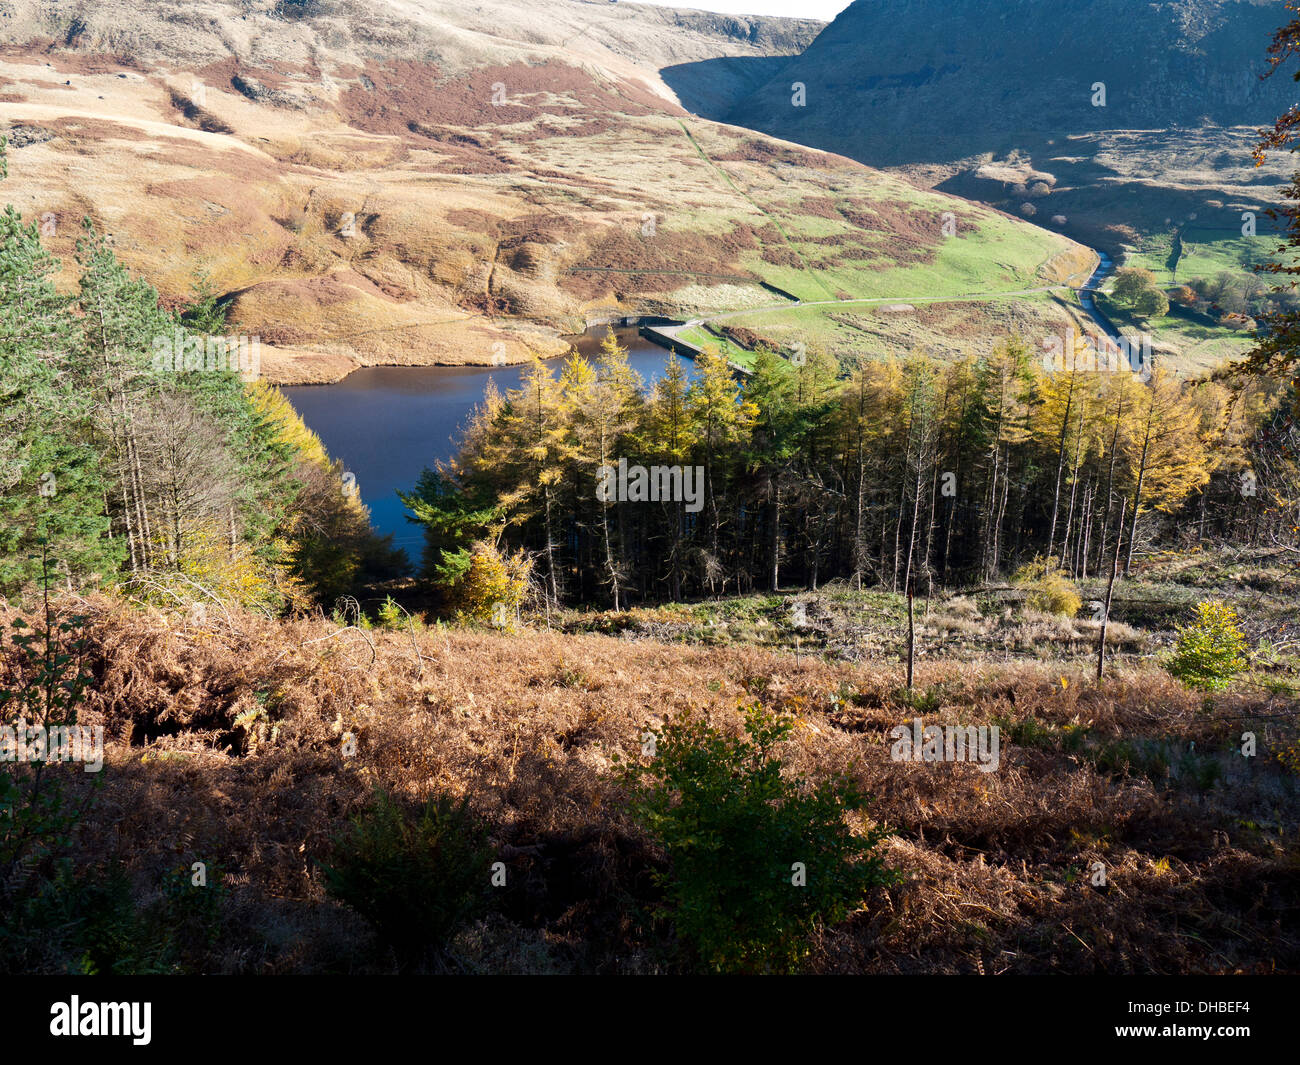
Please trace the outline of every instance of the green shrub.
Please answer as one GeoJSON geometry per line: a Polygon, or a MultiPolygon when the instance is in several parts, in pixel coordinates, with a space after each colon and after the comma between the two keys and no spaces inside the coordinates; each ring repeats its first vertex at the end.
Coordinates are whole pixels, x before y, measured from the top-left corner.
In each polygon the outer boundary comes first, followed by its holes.
{"type": "Polygon", "coordinates": [[[893,690],[892,696],[905,707],[917,713],[924,715],[936,713],[942,706],[944,695],[944,685],[928,685],[923,691],[917,690],[910,690],[901,686],[893,690]]]}
{"type": "Polygon", "coordinates": [[[468,568],[455,587],[459,620],[493,625],[505,632],[516,632],[518,615],[528,593],[532,563],[521,549],[513,555],[505,555],[492,542],[480,541],[472,546],[468,568]]]}
{"type": "Polygon", "coordinates": [[[840,776],[814,786],[799,776],[785,776],[772,748],[794,728],[793,719],[776,715],[757,704],[744,708],[747,737],[731,738],[689,713],[676,717],[653,735],[655,751],[649,765],[631,764],[626,775],[633,792],[633,809],[667,854],[670,869],[658,876],[678,935],[708,970],[726,972],[783,972],[795,969],[808,950],[808,938],[818,926],[836,924],[856,909],[873,887],[898,881],[873,852],[887,832],[877,827],[860,837],[845,822],[845,813],[863,808],[865,799],[853,782],[840,776]],[[805,883],[798,885],[796,863],[803,864],[805,883]]]}
{"type": "Polygon", "coordinates": [[[1238,617],[1234,609],[1227,605],[1210,601],[1201,601],[1196,608],[1196,617],[1190,625],[1178,628],[1174,651],[1166,665],[1169,672],[1190,687],[1208,691],[1226,689],[1230,678],[1247,667],[1247,640],[1238,625],[1238,617]]]}
{"type": "Polygon", "coordinates": [[[1082,604],[1082,600],[1076,585],[1065,576],[1057,562],[1039,559],[1020,567],[1013,576],[1012,583],[1025,589],[1027,593],[1026,602],[1028,606],[1041,612],[1075,618],[1082,604]]]}
{"type": "Polygon", "coordinates": [[[489,881],[492,852],[486,826],[473,815],[464,799],[458,803],[443,795],[433,797],[417,812],[409,814],[378,788],[370,806],[353,820],[348,831],[334,839],[330,864],[322,864],[329,894],[355,909],[374,929],[379,939],[393,950],[403,971],[427,959],[432,952],[443,950],[457,927],[480,911],[489,881]]]}
{"type": "Polygon", "coordinates": [[[219,866],[210,867],[206,886],[193,886],[190,867],[173,870],[164,881],[160,897],[144,907],[137,903],[127,871],[120,863],[96,865],[74,873],[70,860],[59,861],[51,877],[11,909],[0,910],[0,973],[75,973],[85,975],[149,975],[200,972],[220,930],[222,908],[226,895],[219,866]]]}
{"type": "MultiPolygon", "coordinates": [[[[171,882],[180,883],[182,874],[173,876],[161,901],[144,910],[136,904],[126,871],[117,865],[100,870],[97,876],[78,878],[70,897],[76,900],[78,913],[73,940],[79,950],[78,969],[86,975],[143,975],[172,973],[178,971],[177,952],[171,903],[183,899],[171,882]]],[[[215,886],[190,890],[215,892],[219,889],[215,886]]]]}

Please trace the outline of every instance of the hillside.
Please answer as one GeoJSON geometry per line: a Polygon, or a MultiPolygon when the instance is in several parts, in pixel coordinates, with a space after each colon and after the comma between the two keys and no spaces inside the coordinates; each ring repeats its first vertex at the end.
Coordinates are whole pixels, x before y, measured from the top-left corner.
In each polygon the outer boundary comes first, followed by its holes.
{"type": "MultiPolygon", "coordinates": [[[[1091,253],[1062,237],[833,156],[693,117],[683,110],[657,71],[710,58],[766,60],[800,51],[821,24],[556,0],[534,5],[316,2],[85,5],[60,1],[13,4],[0,63],[0,114],[14,148],[7,194],[29,217],[47,220],[46,244],[68,261],[83,215],[111,233],[122,261],[179,300],[202,268],[226,299],[234,326],[263,340],[263,372],[280,382],[336,379],[357,365],[512,362],[565,351],[564,336],[609,313],[704,314],[815,299],[994,294],[1082,279],[1092,267],[1091,253]],[[942,218],[951,211],[964,241],[945,241],[942,218]]],[[[1070,320],[1063,306],[1049,302],[1025,317],[1032,329],[1056,332],[1070,320]]],[[[975,338],[992,342],[1005,320],[973,309],[975,338]]]]}
{"type": "MultiPolygon", "coordinates": [[[[1263,80],[1269,36],[1290,17],[1284,4],[1257,0],[1186,0],[1176,3],[1093,0],[1065,5],[1033,0],[1010,0],[993,8],[973,0],[857,0],[800,55],[775,65],[770,59],[712,60],[670,68],[662,74],[699,113],[848,156],[873,166],[895,168],[923,187],[948,191],[1038,221],[1118,257],[1186,236],[1208,246],[1241,237],[1243,211],[1257,213],[1260,236],[1249,239],[1249,258],[1263,261],[1276,244],[1262,215],[1290,173],[1284,159],[1256,169],[1250,156],[1258,127],[1270,124],[1296,100],[1295,84],[1286,74],[1263,80]],[[714,67],[744,66],[754,75],[723,105],[696,88],[714,67]],[[805,84],[806,106],[792,106],[792,85],[805,84]]],[[[1201,268],[1211,277],[1222,256],[1211,255],[1201,268]]],[[[1230,271],[1244,278],[1249,271],[1233,262],[1230,271]]]]}
{"type": "MultiPolygon", "coordinates": [[[[1268,666],[1212,698],[1189,692],[1140,655],[1123,654],[1104,683],[1093,683],[1086,661],[1048,658],[1038,637],[1006,663],[991,638],[987,656],[951,655],[952,642],[936,631],[912,693],[901,688],[896,597],[840,593],[805,598],[819,629],[828,604],[880,628],[867,662],[746,644],[734,599],[700,606],[721,623],[697,646],[682,646],[675,631],[631,639],[530,629],[512,637],[473,629],[347,629],[319,620],[136,610],[98,598],[82,602],[96,680],[81,719],[106,729],[106,768],[76,850],[79,868],[122,868],[125,898],[200,860],[222,873],[216,901],[164,932],[179,971],[238,973],[393,972],[391,949],[324,889],[332,842],[378,784],[406,803],[436,788],[465,794],[492,829],[492,859],[505,861],[507,882],[451,944],[441,971],[492,973],[660,973],[684,970],[665,927],[648,916],[663,899],[651,876],[664,858],[628,811],[616,759],[634,759],[643,730],[688,708],[734,732],[743,706],[756,701],[797,717],[798,729],[780,749],[787,766],[819,780],[846,771],[872,795],[869,817],[890,828],[884,855],[904,876],[846,924],[817,936],[808,968],[821,973],[991,973],[1278,972],[1300,967],[1296,929],[1294,680],[1275,688],[1268,666]],[[927,723],[998,721],[1003,732],[998,773],[960,764],[900,764],[890,759],[889,729],[923,715],[927,723]],[[1262,737],[1258,758],[1243,759],[1236,748],[1244,728],[1262,737]],[[1109,871],[1106,892],[1089,885],[1097,861],[1109,871]]],[[[21,936],[3,962],[28,972],[48,970],[76,937],[21,936]]],[[[936,616],[959,612],[969,625],[1002,625],[993,606],[982,623],[968,600],[936,602],[936,616]]],[[[123,939],[112,956],[126,973],[145,955],[141,939],[123,939]]],[[[133,911],[118,897],[119,910],[88,918],[92,934],[133,911]]],[[[1017,622],[1040,632],[1060,623],[1028,611],[1017,622]]],[[[770,628],[788,630],[786,605],[773,601],[770,628]]],[[[1280,585],[1262,597],[1277,606],[1293,589],[1280,585]]],[[[79,772],[67,781],[77,794],[91,787],[79,772]]]]}
{"type": "Polygon", "coordinates": [[[1006,153],[1028,133],[1059,137],[1103,131],[1255,125],[1270,122],[1295,99],[1293,83],[1284,77],[1261,81],[1269,35],[1287,19],[1284,4],[1257,0],[1187,0],[1177,3],[1094,0],[1064,5],[1032,0],[1009,0],[993,10],[973,0],[856,0],[806,49],[750,95],[734,104],[731,117],[782,136],[857,157],[868,149],[874,163],[937,162],[980,152],[1006,153]],[[790,81],[803,80],[808,87],[807,106],[792,107],[790,81]],[[1097,82],[1106,86],[1104,106],[1094,102],[1097,82]],[[853,124],[841,121],[846,112],[859,117],[853,124]]]}

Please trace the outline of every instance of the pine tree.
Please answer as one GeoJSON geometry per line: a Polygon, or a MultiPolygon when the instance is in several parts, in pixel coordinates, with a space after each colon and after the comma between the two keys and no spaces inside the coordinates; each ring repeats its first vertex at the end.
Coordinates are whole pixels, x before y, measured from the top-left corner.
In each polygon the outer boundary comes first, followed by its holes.
{"type": "Polygon", "coordinates": [[[1134,483],[1130,512],[1130,524],[1123,568],[1123,576],[1128,576],[1132,562],[1140,514],[1152,508],[1167,511],[1205,483],[1209,477],[1197,410],[1186,402],[1182,387],[1171,374],[1158,367],[1153,373],[1140,414],[1127,441],[1127,456],[1134,483]]]}
{"type": "Polygon", "coordinates": [[[1027,347],[1021,337],[1013,336],[995,345],[991,356],[983,363],[978,374],[982,411],[982,431],[986,452],[986,483],[982,570],[985,579],[991,578],[998,569],[1002,560],[1005,519],[1013,480],[1013,468],[1017,447],[1029,438],[1028,419],[1036,382],[1027,347]]]}
{"type": "MultiPolygon", "coordinates": [[[[627,351],[619,345],[615,335],[611,330],[603,341],[598,359],[595,380],[586,383],[585,389],[571,398],[575,408],[579,446],[585,455],[584,465],[590,468],[594,484],[602,469],[616,467],[619,456],[626,457],[626,446],[640,418],[642,381],[628,364],[627,351]]],[[[603,558],[602,565],[615,611],[621,610],[623,585],[626,580],[621,543],[616,544],[609,514],[618,507],[615,499],[597,502],[596,511],[603,558]]]]}
{"type": "Polygon", "coordinates": [[[768,510],[767,531],[767,587],[770,592],[779,591],[782,550],[782,503],[792,462],[799,453],[802,427],[797,400],[797,379],[784,359],[766,347],[760,347],[755,354],[752,375],[745,382],[745,399],[756,411],[747,456],[747,467],[759,475],[768,510]]]}
{"type": "MultiPolygon", "coordinates": [[[[108,522],[104,505],[107,482],[90,432],[90,405],[72,361],[69,301],[56,292],[50,279],[60,266],[41,246],[36,224],[25,224],[14,207],[8,204],[0,216],[0,589],[12,592],[40,575],[43,543],[52,567],[70,585],[112,576],[120,562],[119,544],[107,539],[108,522]]],[[[0,176],[7,173],[4,138],[0,138],[0,176]]]]}

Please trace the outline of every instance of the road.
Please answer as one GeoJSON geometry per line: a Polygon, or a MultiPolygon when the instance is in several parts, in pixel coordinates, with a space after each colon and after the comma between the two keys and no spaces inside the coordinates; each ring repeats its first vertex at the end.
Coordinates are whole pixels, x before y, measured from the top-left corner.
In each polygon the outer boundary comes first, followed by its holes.
{"type": "Polygon", "coordinates": [[[1110,320],[1096,308],[1094,294],[1114,268],[1112,260],[1104,252],[1099,252],[1100,263],[1097,268],[1079,291],[1080,306],[1107,337],[1118,343],[1121,338],[1116,328],[1110,320]]]}

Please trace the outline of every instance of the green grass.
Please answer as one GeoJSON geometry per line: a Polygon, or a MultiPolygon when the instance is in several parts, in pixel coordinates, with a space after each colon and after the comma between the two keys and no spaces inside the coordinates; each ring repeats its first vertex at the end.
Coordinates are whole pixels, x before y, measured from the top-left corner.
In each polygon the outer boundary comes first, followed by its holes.
{"type": "Polygon", "coordinates": [[[886,234],[860,234],[875,247],[863,259],[860,248],[842,249],[814,244],[801,238],[820,236],[831,223],[817,216],[782,218],[782,224],[793,248],[809,262],[839,257],[834,267],[808,271],[764,262],[757,253],[746,256],[743,264],[766,280],[808,301],[829,299],[825,291],[848,293],[850,297],[908,300],[977,296],[1037,288],[1047,283],[1038,274],[1039,269],[1066,245],[1059,238],[989,213],[978,217],[978,230],[949,238],[940,237],[929,263],[900,264],[893,259],[886,234]]]}
{"type": "Polygon", "coordinates": [[[1224,363],[1239,359],[1256,344],[1254,333],[1229,329],[1173,314],[1154,319],[1138,319],[1119,307],[1104,294],[1098,294],[1097,305],[1122,331],[1134,330],[1151,334],[1153,343],[1172,345],[1179,351],[1176,367],[1182,372],[1199,373],[1216,369],[1224,363]]]}
{"type": "Polygon", "coordinates": [[[1166,287],[1188,283],[1195,278],[1211,279],[1224,272],[1234,277],[1259,278],[1252,268],[1256,264],[1270,261],[1280,239],[1275,235],[1260,234],[1254,237],[1243,236],[1238,229],[1212,229],[1189,226],[1182,230],[1183,254],[1174,260],[1174,231],[1155,233],[1143,237],[1137,248],[1125,257],[1124,266],[1145,268],[1153,272],[1159,284],[1166,287]]]}
{"type": "MultiPolygon", "coordinates": [[[[783,266],[765,262],[757,252],[747,252],[740,256],[740,263],[746,269],[751,271],[768,283],[793,294],[802,300],[816,301],[832,298],[809,272],[801,268],[783,266]]],[[[773,303],[780,298],[772,293],[773,303]]]]}
{"type": "Polygon", "coordinates": [[[679,335],[680,339],[692,344],[703,347],[709,347],[724,355],[728,360],[742,366],[748,367],[753,365],[754,354],[728,340],[719,338],[702,327],[696,327],[691,329],[682,331],[679,335]]]}
{"type": "Polygon", "coordinates": [[[981,218],[978,231],[945,239],[936,248],[934,263],[903,265],[891,263],[886,249],[879,260],[858,264],[850,260],[837,269],[825,272],[835,287],[851,292],[855,297],[909,300],[951,298],[1036,288],[1046,283],[1037,276],[1038,269],[1059,250],[1059,246],[1044,247],[1043,233],[993,215],[981,218]]]}
{"type": "MultiPolygon", "coordinates": [[[[859,357],[877,358],[907,350],[919,350],[928,346],[923,338],[911,346],[903,345],[891,329],[892,319],[899,319],[895,328],[908,326],[916,316],[909,312],[899,315],[881,309],[893,301],[878,303],[861,303],[832,306],[787,306],[749,312],[719,321],[714,325],[747,328],[770,340],[787,354],[797,342],[802,342],[811,350],[820,348],[835,356],[846,367],[859,357]]],[[[1052,293],[1036,293],[1031,295],[1001,298],[1047,311],[1055,302],[1052,293]]],[[[983,313],[983,300],[954,301],[957,315],[968,324],[972,317],[983,313]]],[[[721,342],[701,327],[682,333],[682,338],[692,343],[721,346],[721,342]]],[[[729,358],[746,365],[752,356],[729,343],[726,348],[729,358]]],[[[950,331],[947,327],[917,326],[922,337],[950,331]]],[[[928,301],[916,300],[911,304],[919,309],[928,301]]]]}
{"type": "MultiPolygon", "coordinates": [[[[890,247],[891,233],[857,228],[845,220],[800,211],[788,185],[769,172],[713,162],[701,141],[685,122],[678,122],[690,150],[716,176],[716,182],[770,222],[782,234],[774,249],[787,251],[800,260],[799,265],[765,262],[758,250],[741,254],[740,263],[765,281],[808,301],[835,299],[839,292],[853,298],[918,299],[948,298],[1014,291],[1041,286],[1040,268],[1070,245],[1063,237],[980,208],[929,193],[881,174],[870,184],[857,181],[824,190],[843,210],[850,202],[915,207],[934,217],[933,243],[921,238],[931,254],[929,262],[904,264],[895,257],[904,249],[890,247]],[[974,229],[946,239],[939,230],[941,214],[950,209],[958,215],[959,226],[974,224],[974,229]],[[815,239],[839,233],[855,238],[851,247],[816,244],[815,239]],[[829,269],[810,265],[822,259],[835,262],[829,269]]],[[[815,194],[815,190],[801,187],[800,194],[815,194]]]]}

